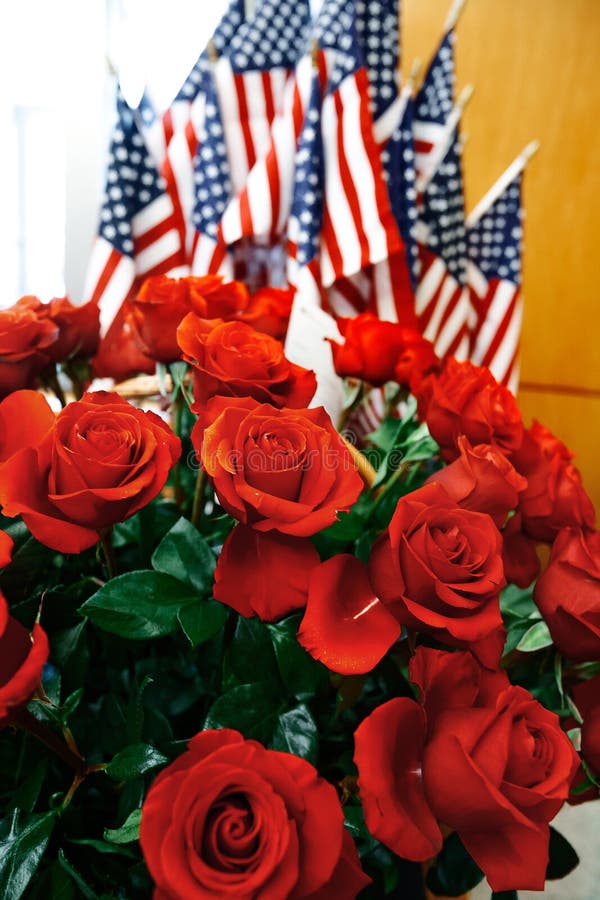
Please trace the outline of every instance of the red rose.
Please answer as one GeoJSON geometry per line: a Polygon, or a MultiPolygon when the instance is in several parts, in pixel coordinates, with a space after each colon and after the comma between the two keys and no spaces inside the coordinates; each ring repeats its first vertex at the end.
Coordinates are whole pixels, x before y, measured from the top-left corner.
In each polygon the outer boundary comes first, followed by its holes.
{"type": "Polygon", "coordinates": [[[153,897],[168,900],[199,900],[213,898],[296,900],[309,897],[315,900],[352,900],[370,881],[362,871],[354,843],[342,824],[344,819],[336,791],[308,762],[290,754],[269,750],[231,729],[202,731],[189,742],[187,751],[157,776],[143,804],[139,843],[157,888],[153,897]]]}
{"type": "Polygon", "coordinates": [[[543,889],[548,859],[549,823],[566,800],[579,760],[556,715],[543,708],[524,688],[508,685],[504,674],[485,674],[467,651],[450,654],[419,647],[410,665],[411,678],[421,689],[421,703],[400,697],[383,704],[362,722],[355,735],[355,759],[359,773],[358,781],[366,822],[371,833],[402,857],[420,862],[435,855],[443,845],[440,823],[457,832],[468,852],[485,874],[493,890],[543,889]]]}
{"type": "Polygon", "coordinates": [[[316,391],[316,378],[314,373],[289,361],[285,356],[282,343],[267,335],[259,332],[245,323],[203,319],[189,313],[181,323],[176,334],[185,359],[194,367],[194,397],[197,405],[204,406],[214,396],[254,397],[257,401],[271,403],[276,406],[305,407],[316,391]]]}
{"type": "Polygon", "coordinates": [[[523,425],[520,411],[512,394],[508,389],[497,383],[488,369],[476,366],[468,361],[460,362],[450,357],[440,375],[426,379],[419,405],[419,414],[427,423],[431,434],[440,446],[441,455],[446,461],[458,457],[458,437],[463,433],[473,445],[489,443],[508,455],[520,448],[523,438],[523,425]]]}
{"type": "Polygon", "coordinates": [[[31,634],[15,619],[10,615],[4,597],[0,595],[0,728],[10,724],[11,716],[14,712],[28,703],[40,682],[43,668],[48,658],[49,648],[47,637],[40,625],[36,623],[31,634]]]}
{"type": "Polygon", "coordinates": [[[517,506],[519,495],[527,486],[527,481],[515,469],[509,460],[495,447],[483,444],[472,447],[467,437],[462,434],[457,441],[460,456],[446,467],[434,473],[427,481],[442,484],[450,497],[461,507],[490,515],[499,528],[505,523],[508,513],[517,506]]]}
{"type": "MultiPolygon", "coordinates": [[[[36,377],[51,361],[51,346],[58,340],[59,328],[50,320],[39,318],[29,304],[19,301],[13,307],[0,311],[0,396],[5,396],[13,391],[33,385],[36,377]]],[[[37,300],[37,298],[22,298],[22,300],[37,300]]]]}
{"type": "Polygon", "coordinates": [[[38,440],[33,439],[33,418],[38,412],[38,404],[32,404],[30,391],[15,396],[15,402],[20,401],[23,418],[32,417],[32,425],[27,443],[0,468],[0,501],[5,516],[21,515],[26,525],[39,541],[56,550],[70,553],[79,552],[97,542],[101,531],[129,517],[157,496],[164,485],[170,469],[180,456],[180,441],[156,414],[137,409],[117,395],[106,392],[86,393],[79,402],[71,402],[57,415],[51,428],[47,430],[47,416],[40,417],[38,440]]]}
{"type": "Polygon", "coordinates": [[[590,532],[567,528],[560,532],[553,545],[549,563],[535,585],[533,597],[547,623],[555,645],[568,658],[577,661],[600,660],[600,532],[590,532]]]}
{"type": "Polygon", "coordinates": [[[489,515],[459,508],[440,485],[432,483],[401,498],[387,530],[374,544],[369,561],[369,578],[374,592],[400,623],[412,629],[430,634],[445,643],[460,647],[469,646],[485,665],[494,667],[499,661],[504,641],[504,632],[499,606],[499,595],[505,583],[501,554],[502,541],[498,531],[489,515]]]}
{"type": "Polygon", "coordinates": [[[54,425],[55,415],[42,394],[32,390],[22,390],[11,394],[0,402],[0,464],[4,463],[18,451],[27,446],[35,446],[54,425]]]}
{"type": "MultiPolygon", "coordinates": [[[[204,432],[201,450],[201,461],[212,481],[220,503],[234,517],[260,531],[276,531],[301,537],[312,535],[336,521],[338,512],[348,510],[362,491],[363,484],[352,457],[323,408],[305,409],[280,409],[248,399],[230,400],[223,397],[221,413],[204,432]]],[[[191,436],[198,453],[198,431],[191,436]]]]}
{"type": "Polygon", "coordinates": [[[248,307],[239,315],[239,319],[252,326],[258,331],[266,333],[279,340],[283,341],[286,335],[290,316],[293,298],[293,291],[289,289],[281,289],[270,287],[265,287],[258,290],[250,296],[248,307]]]}
{"type": "Polygon", "coordinates": [[[17,304],[33,311],[40,320],[46,320],[57,326],[59,331],[57,340],[49,347],[48,354],[51,362],[59,363],[72,358],[90,358],[96,351],[99,343],[100,311],[96,303],[90,302],[80,305],[73,305],[68,297],[54,298],[48,303],[41,303],[37,297],[23,297],[17,304]]]}
{"type": "Polygon", "coordinates": [[[572,463],[573,455],[561,441],[539,422],[534,421],[530,429],[526,431],[522,448],[516,455],[514,461],[516,467],[527,479],[527,488],[520,498],[519,507],[522,514],[523,531],[530,537],[540,541],[552,542],[560,529],[568,526],[594,529],[595,513],[593,505],[582,485],[580,473],[572,463]]]}
{"type": "Polygon", "coordinates": [[[537,543],[522,532],[522,515],[517,511],[508,521],[502,531],[503,544],[502,551],[506,581],[522,588],[528,588],[540,573],[540,561],[536,551],[537,543]]]}
{"type": "Polygon", "coordinates": [[[101,341],[96,355],[91,361],[95,376],[99,378],[109,378],[118,383],[143,373],[148,374],[154,373],[156,367],[154,360],[141,352],[134,339],[131,324],[124,320],[124,312],[122,308],[105,336],[101,341]]]}
{"type": "Polygon", "coordinates": [[[213,595],[215,599],[230,606],[246,618],[257,614],[261,621],[273,622],[306,605],[310,573],[320,562],[318,551],[307,538],[297,538],[275,532],[261,533],[252,528],[237,524],[226,540],[217,562],[213,595]]]}
{"type": "Polygon", "coordinates": [[[4,568],[11,562],[14,545],[13,539],[5,531],[0,531],[0,568],[4,568]]]}
{"type": "Polygon", "coordinates": [[[336,321],[345,341],[343,346],[330,339],[335,371],[342,377],[358,378],[374,386],[380,386],[389,381],[397,381],[404,384],[410,382],[412,375],[416,376],[436,367],[438,363],[432,344],[417,333],[398,324],[381,320],[371,313],[363,313],[354,318],[341,318],[336,321]]]}
{"type": "MultiPolygon", "coordinates": [[[[596,775],[600,775],[600,674],[573,687],[573,698],[578,711],[583,719],[581,730],[581,746],[582,754],[586,762],[592,769],[596,775]]],[[[597,788],[593,795],[597,796],[597,788]]]]}

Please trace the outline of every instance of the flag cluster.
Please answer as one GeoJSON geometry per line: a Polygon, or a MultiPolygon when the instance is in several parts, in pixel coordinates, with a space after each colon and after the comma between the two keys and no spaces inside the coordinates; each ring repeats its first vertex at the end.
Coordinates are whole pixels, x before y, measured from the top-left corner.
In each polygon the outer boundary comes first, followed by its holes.
{"type": "Polygon", "coordinates": [[[148,274],[217,274],[246,281],[252,289],[267,283],[295,288],[297,303],[310,303],[340,318],[371,310],[383,319],[418,327],[439,353],[488,365],[498,380],[516,391],[521,317],[522,175],[527,153],[518,158],[469,217],[465,213],[460,122],[464,101],[455,88],[455,27],[462,0],[455,0],[437,48],[419,87],[400,84],[399,0],[325,0],[313,20],[309,0],[257,0],[252,15],[246,18],[243,0],[234,0],[168,110],[158,112],[147,95],[137,110],[130,110],[118,91],[116,116],[97,240],[90,264],[87,297],[99,303],[104,336],[119,332],[122,306],[148,274]]]}

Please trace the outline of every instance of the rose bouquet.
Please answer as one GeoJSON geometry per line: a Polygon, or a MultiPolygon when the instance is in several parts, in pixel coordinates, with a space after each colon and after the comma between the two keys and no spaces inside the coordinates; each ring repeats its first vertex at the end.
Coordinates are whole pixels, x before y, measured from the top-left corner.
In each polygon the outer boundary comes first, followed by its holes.
{"type": "Polygon", "coordinates": [[[0,573],[0,782],[5,804],[0,829],[0,884],[5,897],[42,898],[319,898],[461,896],[486,877],[494,896],[508,898],[570,872],[577,854],[550,824],[562,805],[597,798],[600,769],[600,545],[593,508],[566,446],[537,421],[526,427],[513,396],[484,369],[456,359],[438,360],[428,342],[410,329],[365,315],[339,323],[340,339],[331,341],[332,360],[348,399],[339,421],[311,402],[317,385],[314,373],[288,360],[283,345],[291,303],[289,292],[266,289],[250,296],[244,285],[215,278],[149,279],[129,306],[119,359],[104,355],[90,313],[74,313],[67,299],[46,304],[26,297],[1,316],[0,573]],[[156,376],[142,398],[127,399],[127,384],[96,391],[93,375],[118,379],[153,370],[156,376]],[[379,420],[364,427],[376,400],[379,420]]]}

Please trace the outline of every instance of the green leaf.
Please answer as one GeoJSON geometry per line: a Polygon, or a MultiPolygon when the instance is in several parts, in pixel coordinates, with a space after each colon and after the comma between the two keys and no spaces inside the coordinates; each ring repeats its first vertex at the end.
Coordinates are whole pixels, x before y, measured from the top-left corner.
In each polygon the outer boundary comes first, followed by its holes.
{"type": "Polygon", "coordinates": [[[312,698],[317,691],[319,686],[327,681],[327,669],[317,661],[298,643],[297,634],[301,616],[295,614],[277,623],[267,626],[272,642],[280,675],[287,688],[297,699],[304,700],[312,698]]]}
{"type": "Polygon", "coordinates": [[[214,555],[208,544],[198,531],[186,518],[181,517],[164,537],[152,556],[152,565],[155,570],[172,576],[182,582],[190,585],[202,595],[207,595],[212,592],[214,571],[216,563],[214,555]]]}
{"type": "Polygon", "coordinates": [[[169,759],[150,745],[145,743],[138,743],[125,748],[114,757],[105,769],[106,773],[116,781],[128,781],[145,773],[168,763],[169,759]]]}
{"type": "Polygon", "coordinates": [[[45,757],[37,762],[29,771],[27,776],[14,793],[12,798],[14,805],[23,810],[28,812],[32,812],[40,793],[45,778],[49,760],[45,757]]]}
{"type": "Polygon", "coordinates": [[[78,845],[91,847],[101,854],[107,854],[123,856],[128,858],[137,859],[137,855],[132,851],[123,846],[116,843],[109,843],[101,840],[93,839],[71,839],[70,843],[78,845]]]}
{"type": "Polygon", "coordinates": [[[553,642],[546,622],[540,621],[531,626],[522,637],[516,647],[517,650],[525,653],[534,652],[552,645],[553,642]]]}
{"type": "Polygon", "coordinates": [[[359,803],[355,805],[347,804],[344,808],[345,822],[345,826],[350,833],[356,845],[361,858],[378,846],[378,842],[370,833],[364,820],[364,813],[362,805],[359,803]]]}
{"type": "Polygon", "coordinates": [[[366,436],[373,444],[386,452],[388,452],[399,443],[400,436],[404,427],[403,421],[390,417],[384,419],[380,426],[376,430],[366,436]]]}
{"type": "Polygon", "coordinates": [[[575,850],[564,836],[551,826],[550,827],[549,861],[546,873],[546,879],[550,880],[554,880],[563,878],[576,868],[579,863],[579,858],[575,850]]]}
{"type": "Polygon", "coordinates": [[[282,704],[281,700],[274,692],[271,682],[238,685],[218,698],[210,708],[204,724],[204,729],[232,728],[238,730],[247,738],[253,738],[266,745],[270,743],[277,723],[282,704]]]}
{"type": "Polygon", "coordinates": [[[179,626],[178,613],[182,606],[198,602],[197,596],[187,585],[164,573],[143,570],[124,574],[110,580],[80,607],[79,611],[101,629],[130,639],[139,640],[162,637],[173,633],[179,626]]]}
{"type": "Polygon", "coordinates": [[[209,640],[222,629],[228,615],[228,609],[222,604],[213,600],[205,599],[181,608],[178,613],[178,619],[182,630],[192,646],[195,647],[209,640]]]}
{"type": "Polygon", "coordinates": [[[126,844],[139,840],[139,831],[141,820],[142,812],[141,808],[132,811],[122,826],[116,829],[105,829],[103,835],[105,840],[111,843],[120,844],[126,844]]]}
{"type": "Polygon", "coordinates": [[[504,617],[510,617],[520,619],[529,619],[532,613],[540,614],[533,601],[531,588],[524,589],[520,588],[513,584],[509,584],[501,593],[500,598],[500,603],[501,611],[504,617]]]}
{"type": "Polygon", "coordinates": [[[426,880],[427,887],[435,895],[440,895],[450,897],[457,897],[469,891],[484,879],[484,874],[469,855],[455,831],[446,839],[433,867],[429,870],[426,880]]]}
{"type": "Polygon", "coordinates": [[[226,652],[223,667],[224,679],[224,689],[227,690],[241,684],[247,685],[258,682],[263,682],[273,684],[277,683],[278,677],[277,664],[269,632],[266,625],[261,622],[257,617],[247,618],[239,616],[237,623],[234,636],[226,652]]]}
{"type": "Polygon", "coordinates": [[[70,876],[76,884],[85,900],[98,900],[98,897],[94,890],[88,885],[81,875],[67,858],[62,849],[60,849],[58,853],[58,861],[61,866],[70,876]]]}
{"type": "Polygon", "coordinates": [[[510,891],[493,892],[491,896],[491,900],[518,900],[518,895],[517,891],[513,890],[508,890],[510,891]]]}
{"type": "Polygon", "coordinates": [[[302,704],[279,715],[271,744],[272,749],[289,753],[306,759],[316,765],[318,753],[318,730],[312,714],[306,705],[302,704]]]}
{"type": "Polygon", "coordinates": [[[26,888],[40,861],[47,845],[54,826],[56,815],[55,811],[39,814],[25,815],[15,808],[11,814],[0,822],[0,896],[12,900],[19,900],[26,888]]]}

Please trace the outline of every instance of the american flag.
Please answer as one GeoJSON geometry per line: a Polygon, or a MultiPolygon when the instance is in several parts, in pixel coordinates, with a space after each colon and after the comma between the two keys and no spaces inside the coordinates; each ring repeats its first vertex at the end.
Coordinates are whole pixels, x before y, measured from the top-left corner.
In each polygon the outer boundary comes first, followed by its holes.
{"type": "Polygon", "coordinates": [[[233,194],[237,194],[245,185],[250,171],[258,159],[267,153],[271,142],[271,127],[276,115],[281,112],[286,82],[306,46],[311,19],[309,0],[262,0],[255,9],[253,17],[241,25],[231,40],[227,54],[219,58],[214,67],[214,75],[229,158],[233,194]]]}
{"type": "Polygon", "coordinates": [[[419,270],[419,254],[416,236],[418,215],[417,205],[416,162],[414,139],[414,123],[415,105],[411,87],[407,86],[401,93],[402,106],[398,122],[391,138],[382,152],[382,156],[392,209],[402,237],[405,248],[405,256],[412,288],[416,289],[419,270]]]}
{"type": "Polygon", "coordinates": [[[341,277],[354,275],[369,266],[390,258],[402,247],[402,241],[392,212],[382,167],[379,147],[374,136],[369,97],[369,82],[357,34],[356,10],[354,0],[326,0],[315,28],[320,46],[334,48],[334,60],[330,70],[322,111],[322,127],[325,173],[325,207],[321,253],[323,284],[328,287],[341,277]]]}
{"type": "Polygon", "coordinates": [[[424,188],[418,230],[420,269],[415,301],[415,306],[421,332],[433,343],[438,356],[454,355],[458,358],[466,358],[468,351],[468,338],[469,300],[466,279],[467,245],[459,132],[457,125],[450,133],[448,144],[442,159],[424,188]]]}
{"type": "MultiPolygon", "coordinates": [[[[202,52],[170,106],[161,116],[157,116],[149,99],[145,96],[139,108],[144,124],[144,133],[148,144],[156,159],[167,185],[167,189],[173,201],[183,239],[189,252],[193,234],[191,226],[194,203],[194,158],[204,120],[206,96],[206,79],[210,79],[210,54],[208,46],[202,52]]],[[[216,54],[226,53],[229,44],[244,19],[244,0],[232,0],[212,36],[210,44],[216,54]]]]}
{"type": "Polygon", "coordinates": [[[105,190],[98,231],[88,268],[84,298],[99,304],[100,310],[101,335],[106,335],[126,298],[136,289],[143,278],[159,274],[183,275],[188,272],[174,208],[163,181],[149,152],[132,111],[118,88],[116,107],[116,121],[113,128],[109,153],[105,190]]]}
{"type": "Polygon", "coordinates": [[[523,307],[521,290],[522,228],[523,215],[521,197],[523,170],[530,151],[526,152],[516,159],[467,219],[468,253],[468,278],[473,316],[470,357],[476,364],[488,367],[497,380],[516,393],[519,379],[519,365],[518,358],[523,307]]]}
{"type": "Polygon", "coordinates": [[[288,280],[303,299],[320,306],[322,302],[319,259],[324,197],[324,166],[321,130],[322,79],[318,68],[313,67],[311,88],[294,159],[294,173],[293,196],[288,227],[288,280]]]}
{"type": "Polygon", "coordinates": [[[194,162],[194,182],[195,202],[193,212],[194,237],[192,255],[192,273],[199,275],[217,273],[232,274],[232,263],[227,246],[219,239],[218,226],[224,210],[231,196],[231,179],[225,137],[214,83],[209,74],[205,77],[206,100],[204,120],[194,162]]]}
{"type": "Polygon", "coordinates": [[[455,83],[455,72],[454,53],[455,33],[454,28],[460,10],[455,3],[447,20],[443,37],[431,60],[416,98],[416,104],[414,124],[415,144],[417,155],[417,173],[420,177],[428,172],[429,158],[434,150],[444,144],[447,138],[446,123],[454,105],[455,83]]]}
{"type": "Polygon", "coordinates": [[[369,80],[369,94],[371,102],[372,117],[375,123],[379,123],[398,99],[400,63],[399,0],[356,0],[356,22],[357,36],[362,49],[369,80]]]}

